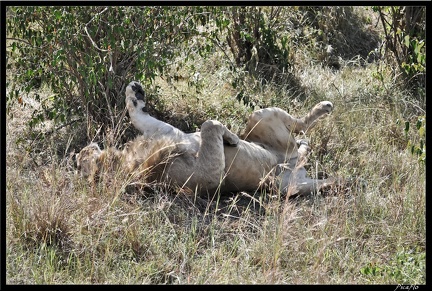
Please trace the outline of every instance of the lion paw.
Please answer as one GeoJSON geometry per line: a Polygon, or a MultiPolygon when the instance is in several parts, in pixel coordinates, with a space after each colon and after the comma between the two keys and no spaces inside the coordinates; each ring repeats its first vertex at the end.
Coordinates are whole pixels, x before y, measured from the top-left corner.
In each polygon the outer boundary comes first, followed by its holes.
{"type": "Polygon", "coordinates": [[[224,141],[228,143],[231,147],[232,146],[236,147],[238,145],[239,141],[239,137],[235,134],[225,134],[223,137],[224,141]]]}
{"type": "Polygon", "coordinates": [[[333,111],[334,106],[333,105],[330,101],[323,101],[318,104],[318,105],[322,111],[329,113],[333,111]]]}
{"type": "Polygon", "coordinates": [[[126,90],[126,94],[128,95],[128,88],[131,93],[129,94],[133,94],[136,98],[137,100],[141,100],[145,102],[145,93],[143,89],[141,84],[135,81],[131,81],[133,82],[130,82],[126,90]]]}
{"type": "Polygon", "coordinates": [[[143,112],[147,112],[145,98],[145,93],[140,83],[133,81],[131,82],[130,82],[126,89],[126,105],[130,113],[135,112],[133,113],[137,113],[141,111],[143,112]]]}

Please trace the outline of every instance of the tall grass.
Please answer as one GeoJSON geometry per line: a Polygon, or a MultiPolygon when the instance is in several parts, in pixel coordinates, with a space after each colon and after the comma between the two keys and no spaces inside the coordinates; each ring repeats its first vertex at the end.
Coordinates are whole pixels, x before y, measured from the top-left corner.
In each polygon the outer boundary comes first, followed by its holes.
{"type": "MultiPolygon", "coordinates": [[[[69,148],[68,143],[75,133],[64,131],[62,136],[53,136],[45,141],[44,158],[29,155],[17,140],[25,136],[24,120],[32,108],[15,106],[15,119],[7,119],[6,192],[6,283],[11,284],[328,284],[426,284],[425,167],[406,148],[407,141],[417,139],[417,132],[413,129],[405,134],[403,124],[396,121],[410,121],[424,113],[415,98],[398,89],[391,76],[390,68],[380,67],[385,83],[374,77],[378,69],[375,64],[360,65],[352,62],[343,63],[338,72],[317,64],[304,62],[297,73],[307,96],[304,100],[295,99],[296,93],[282,88],[276,84],[263,86],[252,79],[246,79],[257,104],[281,106],[295,116],[303,116],[317,101],[330,100],[336,108],[331,116],[321,121],[313,131],[307,133],[313,149],[308,166],[311,177],[323,171],[329,175],[360,180],[359,186],[332,189],[329,195],[318,195],[306,198],[285,199],[274,191],[216,196],[213,200],[206,200],[184,192],[167,189],[163,184],[137,190],[118,173],[108,182],[92,186],[75,174],[71,152],[80,148],[69,148]],[[63,143],[64,154],[58,154],[58,143],[63,143]]],[[[231,86],[232,73],[222,63],[223,55],[218,51],[210,60],[197,60],[195,66],[200,69],[201,81],[199,90],[185,81],[171,83],[158,79],[159,95],[167,109],[179,114],[189,114],[198,118],[185,120],[192,123],[203,118],[217,118],[239,134],[244,127],[244,120],[253,109],[235,99],[236,90],[231,86]]],[[[196,73],[185,69],[186,77],[196,73]]]]}

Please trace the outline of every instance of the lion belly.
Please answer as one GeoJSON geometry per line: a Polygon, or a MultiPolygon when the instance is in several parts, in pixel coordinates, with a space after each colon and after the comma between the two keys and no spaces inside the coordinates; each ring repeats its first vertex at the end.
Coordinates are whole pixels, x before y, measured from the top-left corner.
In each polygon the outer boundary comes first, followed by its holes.
{"type": "Polygon", "coordinates": [[[227,174],[224,185],[222,187],[222,192],[243,191],[256,190],[261,184],[269,172],[277,165],[277,161],[275,155],[258,145],[241,140],[237,147],[225,146],[225,171],[227,174]]]}

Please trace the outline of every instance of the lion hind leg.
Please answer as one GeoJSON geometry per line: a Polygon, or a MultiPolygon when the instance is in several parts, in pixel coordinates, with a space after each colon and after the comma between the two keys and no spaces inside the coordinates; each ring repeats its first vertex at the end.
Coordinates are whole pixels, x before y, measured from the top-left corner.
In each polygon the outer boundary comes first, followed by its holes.
{"type": "Polygon", "coordinates": [[[307,176],[307,170],[303,167],[299,167],[294,170],[285,169],[279,174],[278,178],[278,182],[277,186],[284,195],[291,196],[304,196],[319,192],[322,189],[331,185],[336,182],[332,179],[314,179],[307,176]]]}
{"type": "Polygon", "coordinates": [[[305,178],[297,180],[292,186],[293,190],[292,193],[289,193],[291,197],[291,195],[295,195],[306,196],[312,194],[317,193],[323,189],[333,184],[333,181],[326,179],[314,179],[306,177],[305,178]]]}
{"type": "Polygon", "coordinates": [[[309,152],[310,154],[311,149],[309,145],[307,140],[303,139],[299,140],[297,140],[298,150],[298,154],[297,167],[302,166],[304,166],[307,162],[309,152]]]}
{"type": "Polygon", "coordinates": [[[316,125],[316,121],[321,117],[326,114],[330,114],[333,110],[333,104],[329,101],[321,101],[321,102],[315,105],[311,110],[305,117],[301,119],[301,121],[296,124],[295,132],[306,132],[306,131],[311,129],[312,128],[316,125]]]}

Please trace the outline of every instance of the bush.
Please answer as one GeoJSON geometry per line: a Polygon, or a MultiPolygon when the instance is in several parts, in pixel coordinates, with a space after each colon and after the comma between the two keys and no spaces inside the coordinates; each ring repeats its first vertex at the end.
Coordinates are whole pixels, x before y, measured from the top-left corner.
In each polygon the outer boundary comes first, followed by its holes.
{"type": "Polygon", "coordinates": [[[66,7],[35,7],[8,7],[7,16],[7,30],[9,47],[7,55],[7,69],[16,71],[11,78],[11,84],[7,100],[9,106],[16,101],[21,101],[22,94],[28,94],[46,84],[52,95],[48,98],[43,98],[35,91],[35,99],[42,104],[40,109],[34,111],[29,126],[33,128],[45,120],[52,120],[65,126],[85,117],[94,130],[93,135],[87,132],[87,136],[93,136],[98,128],[103,133],[109,128],[121,132],[116,126],[121,119],[124,106],[122,96],[127,85],[132,80],[140,81],[149,89],[156,76],[165,74],[170,65],[175,64],[178,68],[192,55],[198,53],[202,58],[214,50],[215,45],[224,50],[220,39],[229,41],[236,65],[232,67],[234,71],[238,68],[244,69],[243,65],[251,63],[253,56],[259,57],[261,67],[269,68],[261,71],[272,77],[274,69],[282,71],[288,67],[288,56],[287,39],[283,38],[279,44],[275,27],[277,21],[269,21],[280,12],[282,8],[270,8],[264,13],[261,8],[213,7],[66,7]],[[202,37],[192,45],[187,44],[197,35],[202,37]]]}
{"type": "Polygon", "coordinates": [[[419,88],[424,90],[425,86],[426,66],[426,45],[425,41],[426,17],[426,11],[425,7],[403,6],[374,6],[373,9],[378,13],[384,29],[385,39],[385,53],[391,52],[402,74],[402,79],[408,89],[415,90],[419,88]]]}
{"type": "Polygon", "coordinates": [[[162,74],[171,61],[179,55],[177,47],[197,33],[195,29],[196,24],[205,21],[200,7],[82,7],[78,6],[68,7],[37,7],[12,7],[8,8],[7,27],[9,50],[7,56],[7,70],[15,69],[17,73],[12,76],[10,93],[7,97],[8,104],[19,99],[22,92],[28,93],[46,83],[53,94],[49,100],[42,100],[37,92],[34,98],[42,103],[42,109],[34,112],[29,126],[33,126],[45,120],[52,120],[58,123],[68,123],[73,116],[85,116],[90,119],[96,128],[100,126],[114,128],[121,117],[121,110],[124,106],[122,96],[127,85],[132,80],[138,80],[147,86],[151,84],[157,74],[162,74]],[[178,17],[178,15],[187,15],[187,17],[178,17]]]}

